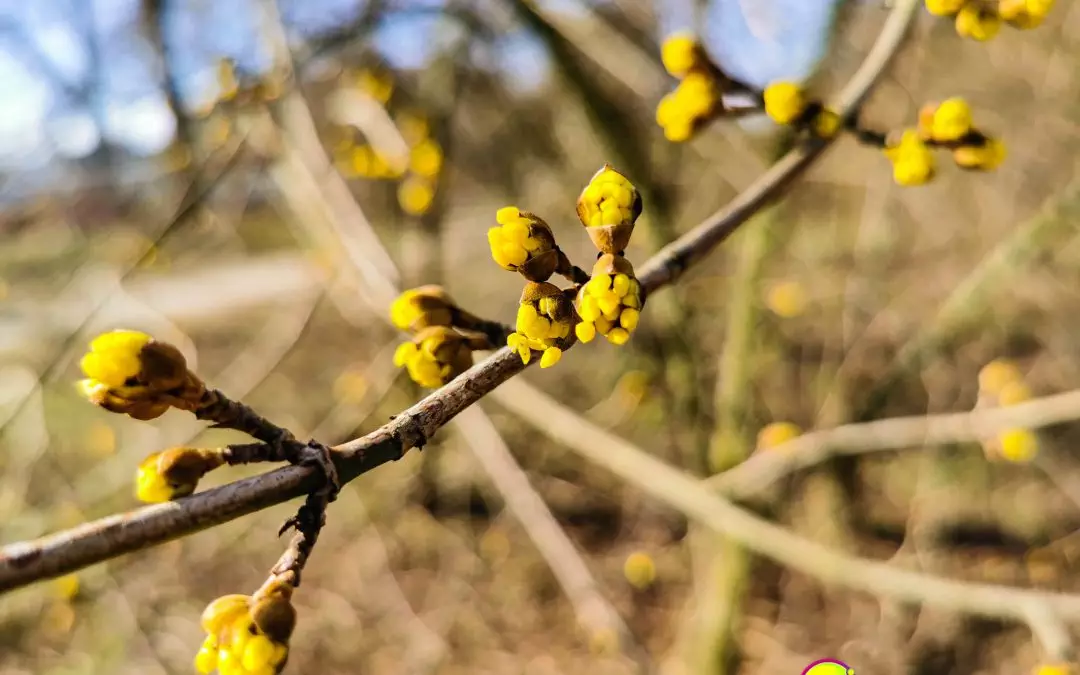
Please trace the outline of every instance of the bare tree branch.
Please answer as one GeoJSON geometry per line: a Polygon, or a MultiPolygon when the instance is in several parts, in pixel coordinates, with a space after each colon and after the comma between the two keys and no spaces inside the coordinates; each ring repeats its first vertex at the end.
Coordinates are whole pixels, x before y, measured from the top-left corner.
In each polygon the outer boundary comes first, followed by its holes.
{"type": "MultiPolygon", "coordinates": [[[[236,482],[167,504],[153,505],[109,517],[31,541],[13,543],[0,548],[0,593],[215,526],[307,493],[319,485],[318,471],[308,468],[288,467],[236,482]]],[[[365,437],[337,446],[334,458],[342,484],[386,462],[397,460],[413,447],[420,447],[439,429],[464,409],[525,368],[520,359],[505,347],[365,437]]],[[[775,197],[820,154],[831,140],[821,140],[793,150],[733,202],[647,261],[639,270],[644,292],[653,292],[677,279],[689,266],[701,259],[761,206],[775,197]]],[[[850,117],[898,48],[918,5],[917,0],[900,0],[894,7],[877,42],[841,97],[840,114],[850,117]]]]}

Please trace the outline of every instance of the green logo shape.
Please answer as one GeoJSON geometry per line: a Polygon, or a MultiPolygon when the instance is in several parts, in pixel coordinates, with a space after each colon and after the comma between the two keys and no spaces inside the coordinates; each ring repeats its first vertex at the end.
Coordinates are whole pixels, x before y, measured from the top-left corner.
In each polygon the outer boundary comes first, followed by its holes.
{"type": "Polygon", "coordinates": [[[840,661],[832,659],[822,659],[809,664],[804,670],[801,675],[855,675],[855,670],[846,664],[840,661]]]}

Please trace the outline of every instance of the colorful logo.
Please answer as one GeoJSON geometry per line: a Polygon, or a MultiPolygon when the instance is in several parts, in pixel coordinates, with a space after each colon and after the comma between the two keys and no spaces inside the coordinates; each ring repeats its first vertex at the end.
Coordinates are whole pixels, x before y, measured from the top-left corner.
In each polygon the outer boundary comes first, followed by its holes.
{"type": "Polygon", "coordinates": [[[810,664],[804,669],[801,675],[855,675],[855,670],[846,664],[840,661],[832,659],[821,659],[810,664]]]}

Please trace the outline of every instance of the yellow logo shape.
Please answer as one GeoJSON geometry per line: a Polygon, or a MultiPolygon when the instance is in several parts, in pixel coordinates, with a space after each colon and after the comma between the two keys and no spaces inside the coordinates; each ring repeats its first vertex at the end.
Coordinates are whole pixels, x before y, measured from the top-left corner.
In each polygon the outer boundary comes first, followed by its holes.
{"type": "Polygon", "coordinates": [[[804,670],[801,675],[855,675],[855,670],[846,664],[840,661],[832,659],[822,659],[809,664],[804,670]]]}

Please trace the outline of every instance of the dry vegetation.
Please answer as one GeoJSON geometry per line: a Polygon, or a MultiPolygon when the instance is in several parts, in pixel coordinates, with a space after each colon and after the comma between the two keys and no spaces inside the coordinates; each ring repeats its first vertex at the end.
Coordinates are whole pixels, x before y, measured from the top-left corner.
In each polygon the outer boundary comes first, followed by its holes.
{"type": "MultiPolygon", "coordinates": [[[[1080,8],[1062,2],[1050,23],[1036,32],[1004,34],[986,46],[958,40],[947,26],[923,16],[861,117],[882,128],[908,124],[923,101],[960,93],[1010,146],[1008,162],[995,174],[966,174],[946,166],[928,188],[895,188],[883,158],[846,140],[830,150],[784,197],[647,308],[641,330],[625,348],[579,344],[556,368],[520,376],[621,437],[699,475],[710,445],[735,440],[750,448],[761,425],[787,419],[809,429],[893,416],[970,410],[976,402],[978,368],[995,357],[1015,358],[1037,396],[1071,390],[1080,375],[1078,191],[1080,8]],[[804,314],[780,319],[762,301],[771,283],[797,282],[808,298],[804,314]],[[1017,250],[958,303],[953,293],[1004,245],[1017,250]]],[[[228,432],[206,432],[178,411],[152,423],[134,422],[89,406],[70,389],[87,336],[115,325],[137,326],[184,347],[205,379],[295,432],[335,444],[373,429],[417,399],[419,392],[388,363],[399,337],[358,294],[339,244],[290,212],[256,151],[247,150],[185,219],[170,215],[201,161],[148,189],[101,188],[15,207],[0,221],[3,304],[0,308],[0,420],[6,420],[0,456],[0,542],[19,541],[132,507],[131,472],[144,454],[197,436],[199,446],[235,440],[228,432]],[[172,220],[168,235],[118,287],[113,283],[172,220]]],[[[295,600],[301,614],[288,670],[299,673],[624,673],[633,668],[582,635],[565,594],[454,426],[425,447],[348,485],[335,505],[295,600]]],[[[1029,465],[987,462],[978,444],[915,448],[831,462],[783,481],[751,506],[802,535],[862,555],[953,578],[1079,592],[1080,465],[1075,458],[1076,425],[1046,428],[1039,460],[1029,465]]],[[[593,256],[573,214],[575,194],[613,150],[590,123],[572,83],[557,77],[539,93],[521,96],[449,57],[431,72],[399,73],[399,85],[443,124],[449,181],[432,213],[417,219],[398,212],[392,185],[350,181],[353,194],[400,267],[404,285],[442,281],[461,304],[489,317],[512,318],[521,283],[489,259],[484,235],[498,207],[511,203],[543,213],[572,260],[593,256]]],[[[294,507],[285,505],[77,573],[5,595],[0,602],[0,674],[188,673],[202,608],[211,598],[256,587],[281,548],[274,533],[294,507]]],[[[866,673],[957,674],[1026,672],[1044,659],[1026,627],[901,606],[831,587],[754,556],[736,628],[741,673],[797,673],[813,659],[835,655],[866,673]]],[[[624,482],[569,453],[491,400],[482,406],[635,635],[656,659],[685,644],[687,603],[717,604],[691,523],[624,482]],[[656,561],[656,581],[644,591],[630,586],[622,570],[628,555],[641,551],[656,561]]],[[[652,121],[652,107],[664,88],[633,93],[586,59],[583,71],[593,87],[626,96],[627,144],[644,162],[622,168],[654,199],[627,255],[635,263],[724,204],[768,164],[767,144],[722,121],[687,147],[667,145],[652,121]]],[[[851,13],[815,88],[830,92],[851,76],[885,12],[865,6],[851,13]]],[[[203,488],[256,472],[231,467],[211,475],[203,488]]],[[[306,90],[317,119],[330,81],[306,90]]]]}

